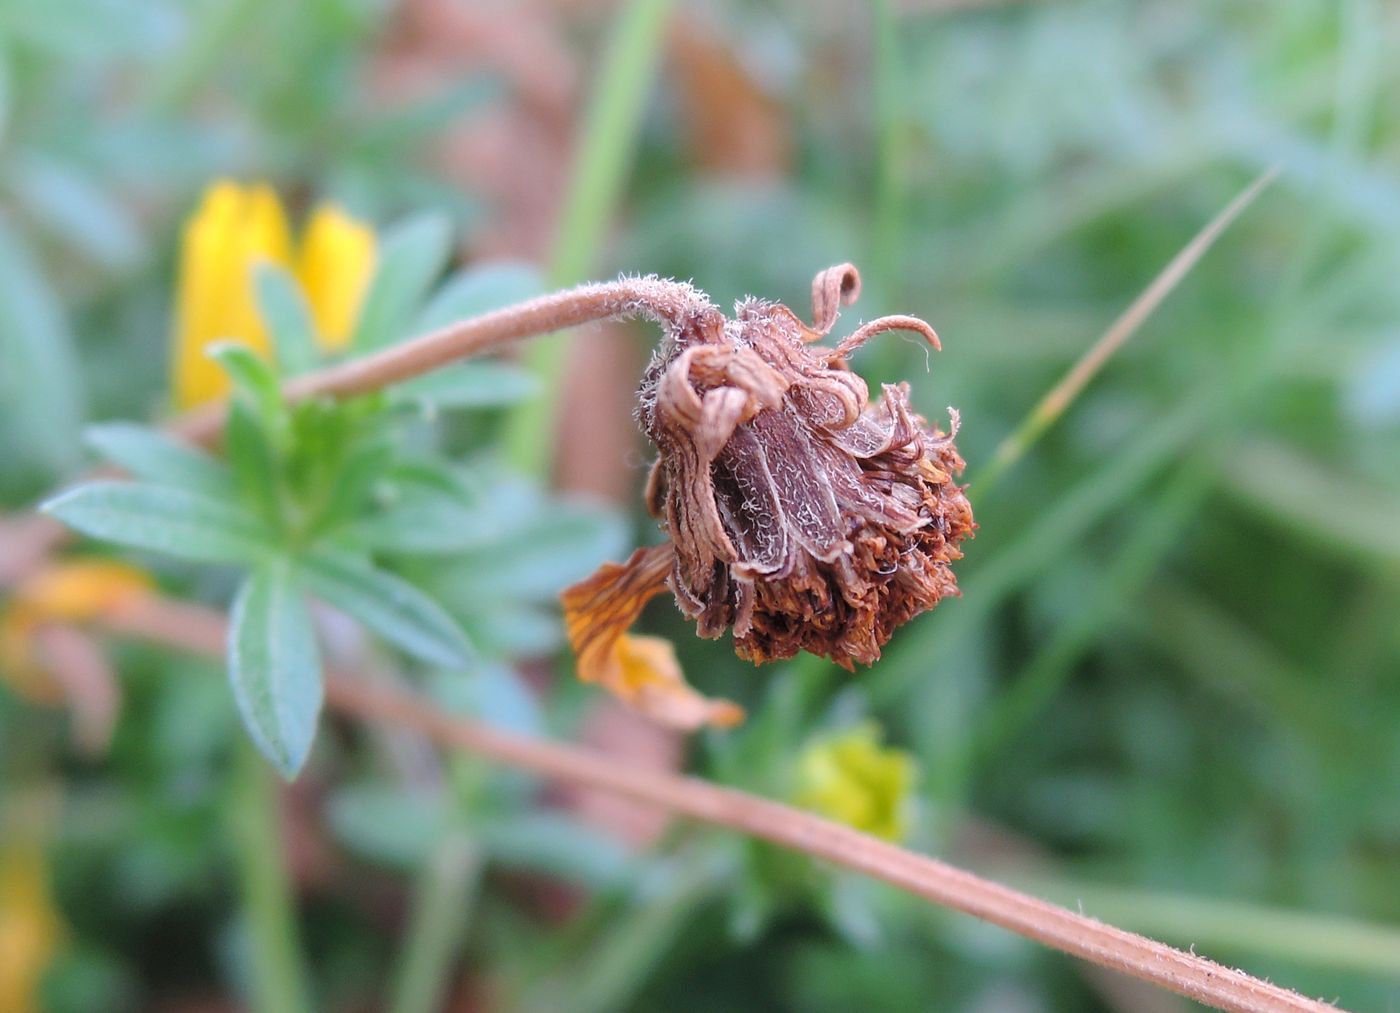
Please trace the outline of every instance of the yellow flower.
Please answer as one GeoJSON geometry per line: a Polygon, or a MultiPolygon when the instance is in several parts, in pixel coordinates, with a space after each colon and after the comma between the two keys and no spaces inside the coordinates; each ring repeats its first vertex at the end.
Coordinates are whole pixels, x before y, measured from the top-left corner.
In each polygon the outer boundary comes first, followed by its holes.
{"type": "Polygon", "coordinates": [[[175,313],[172,390],[175,406],[183,411],[228,394],[230,385],[225,373],[205,353],[210,343],[227,339],[240,341],[266,357],[271,353],[271,339],[258,311],[253,269],[263,260],[292,271],[304,289],[322,348],[340,348],[348,341],[373,268],[375,253],[374,232],[327,203],[314,210],[299,249],[294,251],[286,214],[276,193],[264,183],[245,188],[227,180],[211,184],[183,233],[175,313]]]}
{"type": "Polygon", "coordinates": [[[27,1013],[38,1008],[37,991],[42,976],[58,950],[63,933],[62,924],[50,898],[43,852],[37,844],[10,842],[0,852],[0,1008],[11,1013],[27,1013]]]}
{"type": "Polygon", "coordinates": [[[56,704],[62,697],[61,688],[44,669],[34,650],[33,634],[38,627],[47,622],[81,622],[91,620],[150,593],[151,579],[140,570],[117,561],[97,558],[69,560],[41,570],[18,585],[13,596],[0,614],[0,673],[17,693],[34,703],[56,704]]]}
{"type": "Polygon", "coordinates": [[[872,722],[866,722],[837,735],[820,738],[805,749],[798,760],[795,803],[841,823],[888,840],[901,840],[908,831],[910,803],[917,775],[915,759],[904,751],[882,747],[880,728],[872,722]]]}
{"type": "Polygon", "coordinates": [[[347,215],[336,206],[323,203],[313,211],[307,223],[298,258],[296,273],[308,300],[322,346],[329,349],[342,349],[350,340],[364,295],[370,280],[375,260],[376,238],[371,228],[347,215]]]}

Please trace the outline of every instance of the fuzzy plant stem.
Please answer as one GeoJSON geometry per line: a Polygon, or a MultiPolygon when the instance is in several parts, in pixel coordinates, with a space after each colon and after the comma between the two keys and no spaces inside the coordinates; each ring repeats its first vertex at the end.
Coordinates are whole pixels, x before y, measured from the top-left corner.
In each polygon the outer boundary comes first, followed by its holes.
{"type": "MultiPolygon", "coordinates": [[[[1198,956],[1062,908],[931,858],[784,804],[698,779],[621,763],[590,750],[506,731],[477,721],[444,714],[409,691],[334,672],[326,678],[326,703],[330,709],[365,720],[414,730],[444,748],[460,750],[562,782],[599,789],[754,837],[874,878],[932,902],[974,916],[1068,954],[1120,972],[1217,1008],[1244,1013],[1336,1013],[1336,1008],[1198,956]]],[[[221,657],[227,625],[221,613],[198,606],[153,598],[130,606],[103,621],[110,631],[221,657]]]]}
{"type": "MultiPolygon", "coordinates": [[[[707,299],[688,284],[652,277],[642,277],[579,286],[460,321],[377,352],[292,380],[282,390],[289,403],[316,397],[344,398],[369,393],[432,371],[462,359],[499,350],[519,340],[595,321],[639,316],[678,324],[690,313],[710,305],[707,299]]],[[[192,442],[207,444],[217,439],[227,412],[227,403],[217,401],[179,418],[173,426],[174,432],[192,442]]]]}

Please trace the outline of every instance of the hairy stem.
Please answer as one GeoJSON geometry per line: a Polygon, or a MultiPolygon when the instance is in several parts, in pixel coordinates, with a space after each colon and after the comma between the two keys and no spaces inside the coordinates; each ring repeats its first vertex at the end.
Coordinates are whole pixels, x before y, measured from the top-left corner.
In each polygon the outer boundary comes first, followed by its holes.
{"type": "MultiPolygon", "coordinates": [[[[1250,1013],[1301,1011],[1335,1013],[1335,1008],[1195,955],[1100,922],[787,805],[694,778],[626,765],[590,750],[504,731],[473,720],[444,715],[410,692],[341,674],[330,674],[326,686],[326,706],[343,714],[412,729],[446,748],[462,750],[555,780],[602,789],[705,822],[734,830],[878,879],[916,896],[977,917],[1061,951],[1222,1009],[1250,1013]]],[[[104,621],[107,629],[217,656],[222,653],[226,622],[219,613],[195,605],[153,599],[129,607],[104,621]]]]}
{"type": "MultiPolygon", "coordinates": [[[[522,339],[598,320],[639,316],[667,323],[678,323],[689,314],[709,307],[709,300],[687,284],[651,277],[584,285],[544,296],[452,324],[366,356],[335,365],[289,382],[282,390],[288,402],[295,402],[318,396],[341,398],[370,393],[437,369],[461,359],[495,351],[522,339]]],[[[177,434],[195,443],[211,443],[220,432],[227,409],[226,403],[216,401],[179,418],[172,427],[177,434]]]]}

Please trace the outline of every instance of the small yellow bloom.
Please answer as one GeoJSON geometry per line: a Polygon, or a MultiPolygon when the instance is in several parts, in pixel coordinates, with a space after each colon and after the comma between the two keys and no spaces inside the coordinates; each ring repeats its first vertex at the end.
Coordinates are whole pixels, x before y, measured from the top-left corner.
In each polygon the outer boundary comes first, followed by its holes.
{"type": "Polygon", "coordinates": [[[258,262],[267,261],[293,272],[303,287],[323,348],[341,348],[349,337],[375,262],[375,233],[330,205],[320,205],[312,215],[299,250],[294,250],[286,215],[278,196],[266,183],[245,188],[228,180],[211,184],[183,233],[175,313],[172,390],[175,406],[183,411],[229,394],[230,383],[222,370],[205,355],[210,344],[222,340],[238,340],[266,357],[271,353],[271,338],[259,314],[253,272],[258,262]]]}
{"type": "Polygon", "coordinates": [[[11,1013],[25,1013],[39,1008],[37,992],[41,978],[60,946],[64,929],[48,892],[46,867],[43,853],[38,844],[10,842],[0,852],[0,1008],[11,1013]]]}
{"type": "Polygon", "coordinates": [[[101,558],[68,560],[42,570],[17,585],[13,596],[0,614],[0,675],[22,696],[34,703],[56,704],[62,697],[61,688],[43,668],[34,650],[33,633],[40,625],[50,622],[82,622],[96,618],[150,593],[152,581],[143,571],[120,562],[101,558]]]}
{"type": "Polygon", "coordinates": [[[821,738],[806,748],[798,759],[796,803],[831,819],[888,840],[901,840],[908,831],[910,803],[917,776],[915,759],[905,751],[882,747],[880,729],[874,722],[866,722],[840,734],[821,738]]]}
{"type": "Polygon", "coordinates": [[[307,223],[296,266],[296,273],[306,295],[322,346],[329,349],[342,349],[351,338],[362,301],[371,278],[375,260],[376,238],[371,228],[347,215],[335,205],[323,203],[314,209],[307,223]]]}

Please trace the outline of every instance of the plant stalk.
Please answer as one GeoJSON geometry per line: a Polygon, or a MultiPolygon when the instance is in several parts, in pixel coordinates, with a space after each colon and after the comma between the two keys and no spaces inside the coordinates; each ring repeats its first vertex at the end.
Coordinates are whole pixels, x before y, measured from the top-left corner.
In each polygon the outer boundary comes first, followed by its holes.
{"type": "MultiPolygon", "coordinates": [[[[326,705],[342,714],[413,729],[445,748],[465,751],[555,780],[601,789],[704,822],[728,828],[881,880],[910,894],[981,919],[1065,953],[1120,972],[1215,1007],[1240,1013],[1336,1013],[1336,1008],[1196,955],[1103,923],[791,806],[698,779],[624,764],[591,750],[512,733],[477,721],[443,714],[411,692],[334,672],[326,679],[326,705]]],[[[226,624],[221,614],[199,606],[153,598],[126,608],[103,622],[108,630],[217,656],[222,654],[226,624]]]]}
{"type": "Polygon", "coordinates": [[[302,1013],[312,1008],[302,959],[292,887],[285,863],[278,807],[279,781],[249,741],[241,736],[236,747],[229,815],[230,835],[237,868],[250,944],[251,998],[253,1008],[263,1013],[302,1013]]]}

